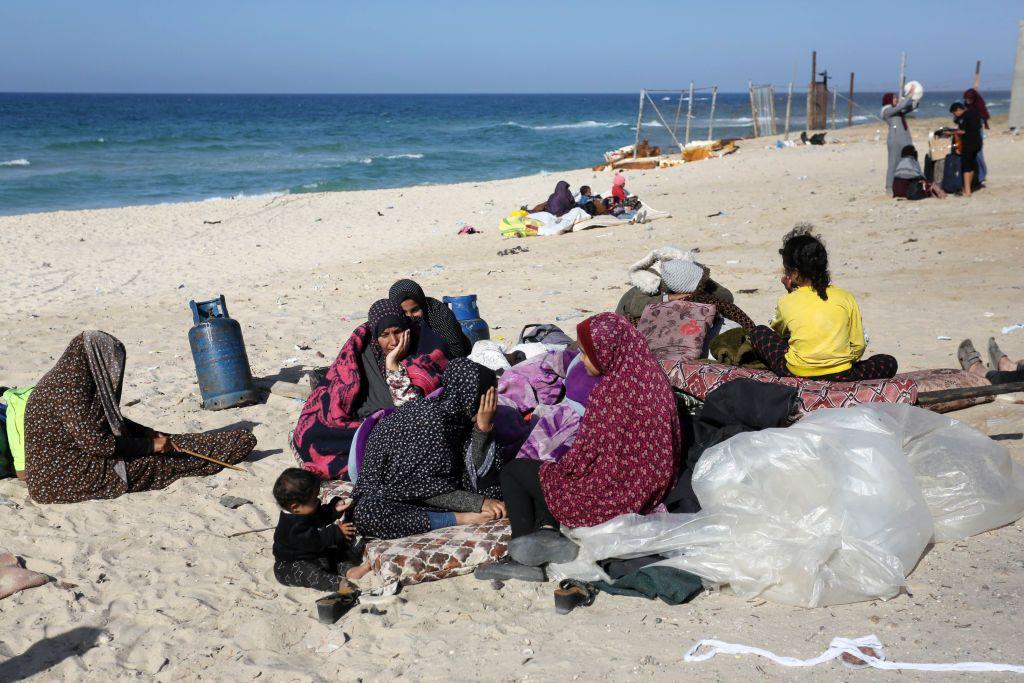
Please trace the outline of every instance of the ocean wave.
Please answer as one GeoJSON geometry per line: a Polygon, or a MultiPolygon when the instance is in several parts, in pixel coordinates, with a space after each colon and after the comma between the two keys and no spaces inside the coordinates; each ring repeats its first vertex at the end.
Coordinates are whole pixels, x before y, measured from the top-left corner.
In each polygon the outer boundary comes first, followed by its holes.
{"type": "Polygon", "coordinates": [[[73,141],[51,143],[45,148],[50,149],[58,150],[65,149],[82,149],[96,147],[103,145],[107,142],[104,137],[94,139],[73,141]]]}
{"type": "Polygon", "coordinates": [[[500,125],[507,127],[512,127],[533,130],[552,130],[571,129],[594,128],[613,128],[630,125],[625,122],[603,122],[591,120],[587,120],[574,123],[542,125],[529,125],[510,120],[500,125]]]}
{"type": "MultiPolygon", "coordinates": [[[[247,194],[243,192],[228,197],[220,196],[209,197],[201,200],[205,202],[220,201],[228,199],[271,199],[290,194],[289,190],[281,191],[251,194],[247,194]]],[[[164,202],[164,204],[173,203],[179,202],[164,202]]]]}
{"type": "Polygon", "coordinates": [[[22,158],[8,161],[0,162],[0,167],[23,167],[30,166],[29,160],[22,158]]]}
{"type": "Polygon", "coordinates": [[[405,159],[415,160],[419,159],[423,159],[425,155],[421,153],[402,153],[398,154],[386,155],[382,158],[390,160],[405,159]]]}

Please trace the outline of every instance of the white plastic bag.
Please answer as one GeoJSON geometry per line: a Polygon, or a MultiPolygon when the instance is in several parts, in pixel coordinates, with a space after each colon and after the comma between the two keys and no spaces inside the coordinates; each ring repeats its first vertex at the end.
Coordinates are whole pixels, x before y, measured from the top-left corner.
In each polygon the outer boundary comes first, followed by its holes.
{"type": "Polygon", "coordinates": [[[904,434],[904,449],[934,520],[934,542],[956,541],[1017,521],[1024,513],[1024,468],[1014,462],[1003,445],[962,423],[939,414],[905,405],[886,405],[877,407],[898,421],[904,434]]]}
{"type": "Polygon", "coordinates": [[[671,557],[660,564],[690,571],[710,583],[727,584],[741,597],[761,596],[782,603],[810,607],[896,596],[935,532],[934,513],[946,539],[1004,524],[1021,516],[1023,489],[1014,483],[1020,473],[1001,447],[965,426],[912,406],[864,406],[814,412],[789,428],[741,434],[706,451],[693,474],[693,487],[704,509],[697,514],[625,515],[595,527],[568,531],[581,545],[580,557],[573,563],[553,567],[551,574],[587,579],[605,578],[593,562],[610,557],[628,558],[660,553],[671,557]],[[1008,483],[1000,487],[995,480],[1001,471],[1008,483]],[[905,444],[914,461],[914,469],[904,450],[905,444]],[[963,475],[953,475],[956,464],[963,475]],[[914,475],[916,468],[925,490],[914,475]]]}

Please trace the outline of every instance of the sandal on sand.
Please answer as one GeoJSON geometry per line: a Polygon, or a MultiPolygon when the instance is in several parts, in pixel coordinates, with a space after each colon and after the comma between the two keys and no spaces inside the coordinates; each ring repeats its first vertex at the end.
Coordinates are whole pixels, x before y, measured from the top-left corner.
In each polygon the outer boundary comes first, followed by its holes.
{"type": "Polygon", "coordinates": [[[554,591],[554,600],[556,612],[563,615],[567,614],[577,607],[592,605],[599,591],[591,584],[587,582],[573,579],[565,579],[560,582],[559,588],[554,591]]]}
{"type": "Polygon", "coordinates": [[[990,370],[999,370],[999,361],[1006,355],[999,347],[994,337],[990,337],[988,341],[988,353],[990,361],[990,370]]]}
{"type": "Polygon", "coordinates": [[[957,357],[963,370],[968,371],[976,363],[981,363],[981,357],[974,347],[971,339],[965,339],[959,345],[957,353],[957,357]]]}
{"type": "Polygon", "coordinates": [[[474,578],[481,580],[496,580],[503,581],[513,579],[534,582],[545,582],[547,579],[545,570],[541,567],[525,565],[515,561],[510,557],[506,556],[495,562],[479,566],[474,570],[474,578]]]}
{"type": "Polygon", "coordinates": [[[359,602],[359,590],[347,585],[341,591],[324,596],[316,601],[316,606],[318,621],[323,624],[333,624],[359,602]]]}
{"type": "Polygon", "coordinates": [[[578,546],[554,528],[543,528],[537,531],[527,535],[512,539],[508,545],[508,553],[515,561],[528,566],[538,566],[548,563],[560,563],[569,562],[575,559],[578,553],[578,546]]]}

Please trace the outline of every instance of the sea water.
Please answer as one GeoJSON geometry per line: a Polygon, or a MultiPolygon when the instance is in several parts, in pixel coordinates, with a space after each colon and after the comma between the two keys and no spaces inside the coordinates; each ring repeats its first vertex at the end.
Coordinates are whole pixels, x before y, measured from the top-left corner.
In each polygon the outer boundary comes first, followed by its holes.
{"type": "MultiPolygon", "coordinates": [[[[158,95],[0,94],[0,214],[188,201],[225,197],[368,189],[497,179],[586,167],[602,162],[604,152],[635,141],[638,94],[580,95],[158,95]]],[[[667,150],[673,144],[661,121],[683,133],[689,102],[677,94],[651,94],[661,116],[648,104],[641,133],[667,150]]],[[[748,93],[720,93],[716,101],[714,137],[744,137],[753,133],[748,93]]],[[[695,95],[690,137],[706,137],[710,108],[710,92],[695,95]]],[[[858,94],[854,123],[869,122],[879,110],[880,94],[858,94]]],[[[942,116],[957,93],[929,93],[921,106],[921,115],[942,116]]],[[[986,93],[993,115],[1007,110],[1009,93],[986,93]]],[[[793,129],[803,128],[803,95],[794,97],[793,129]]],[[[777,94],[775,109],[781,125],[786,96],[777,94]]]]}

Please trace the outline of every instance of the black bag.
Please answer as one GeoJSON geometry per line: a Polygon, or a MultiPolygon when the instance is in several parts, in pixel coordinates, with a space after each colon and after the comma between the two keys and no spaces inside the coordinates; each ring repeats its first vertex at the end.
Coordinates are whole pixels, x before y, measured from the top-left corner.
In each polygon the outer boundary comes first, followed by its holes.
{"type": "Polygon", "coordinates": [[[953,194],[963,190],[963,184],[961,170],[961,158],[959,154],[951,153],[945,158],[942,177],[941,186],[946,193],[953,194]]]}
{"type": "Polygon", "coordinates": [[[919,200],[924,199],[930,196],[930,193],[926,190],[924,181],[920,180],[913,180],[908,184],[907,191],[907,200],[919,200]]]}

